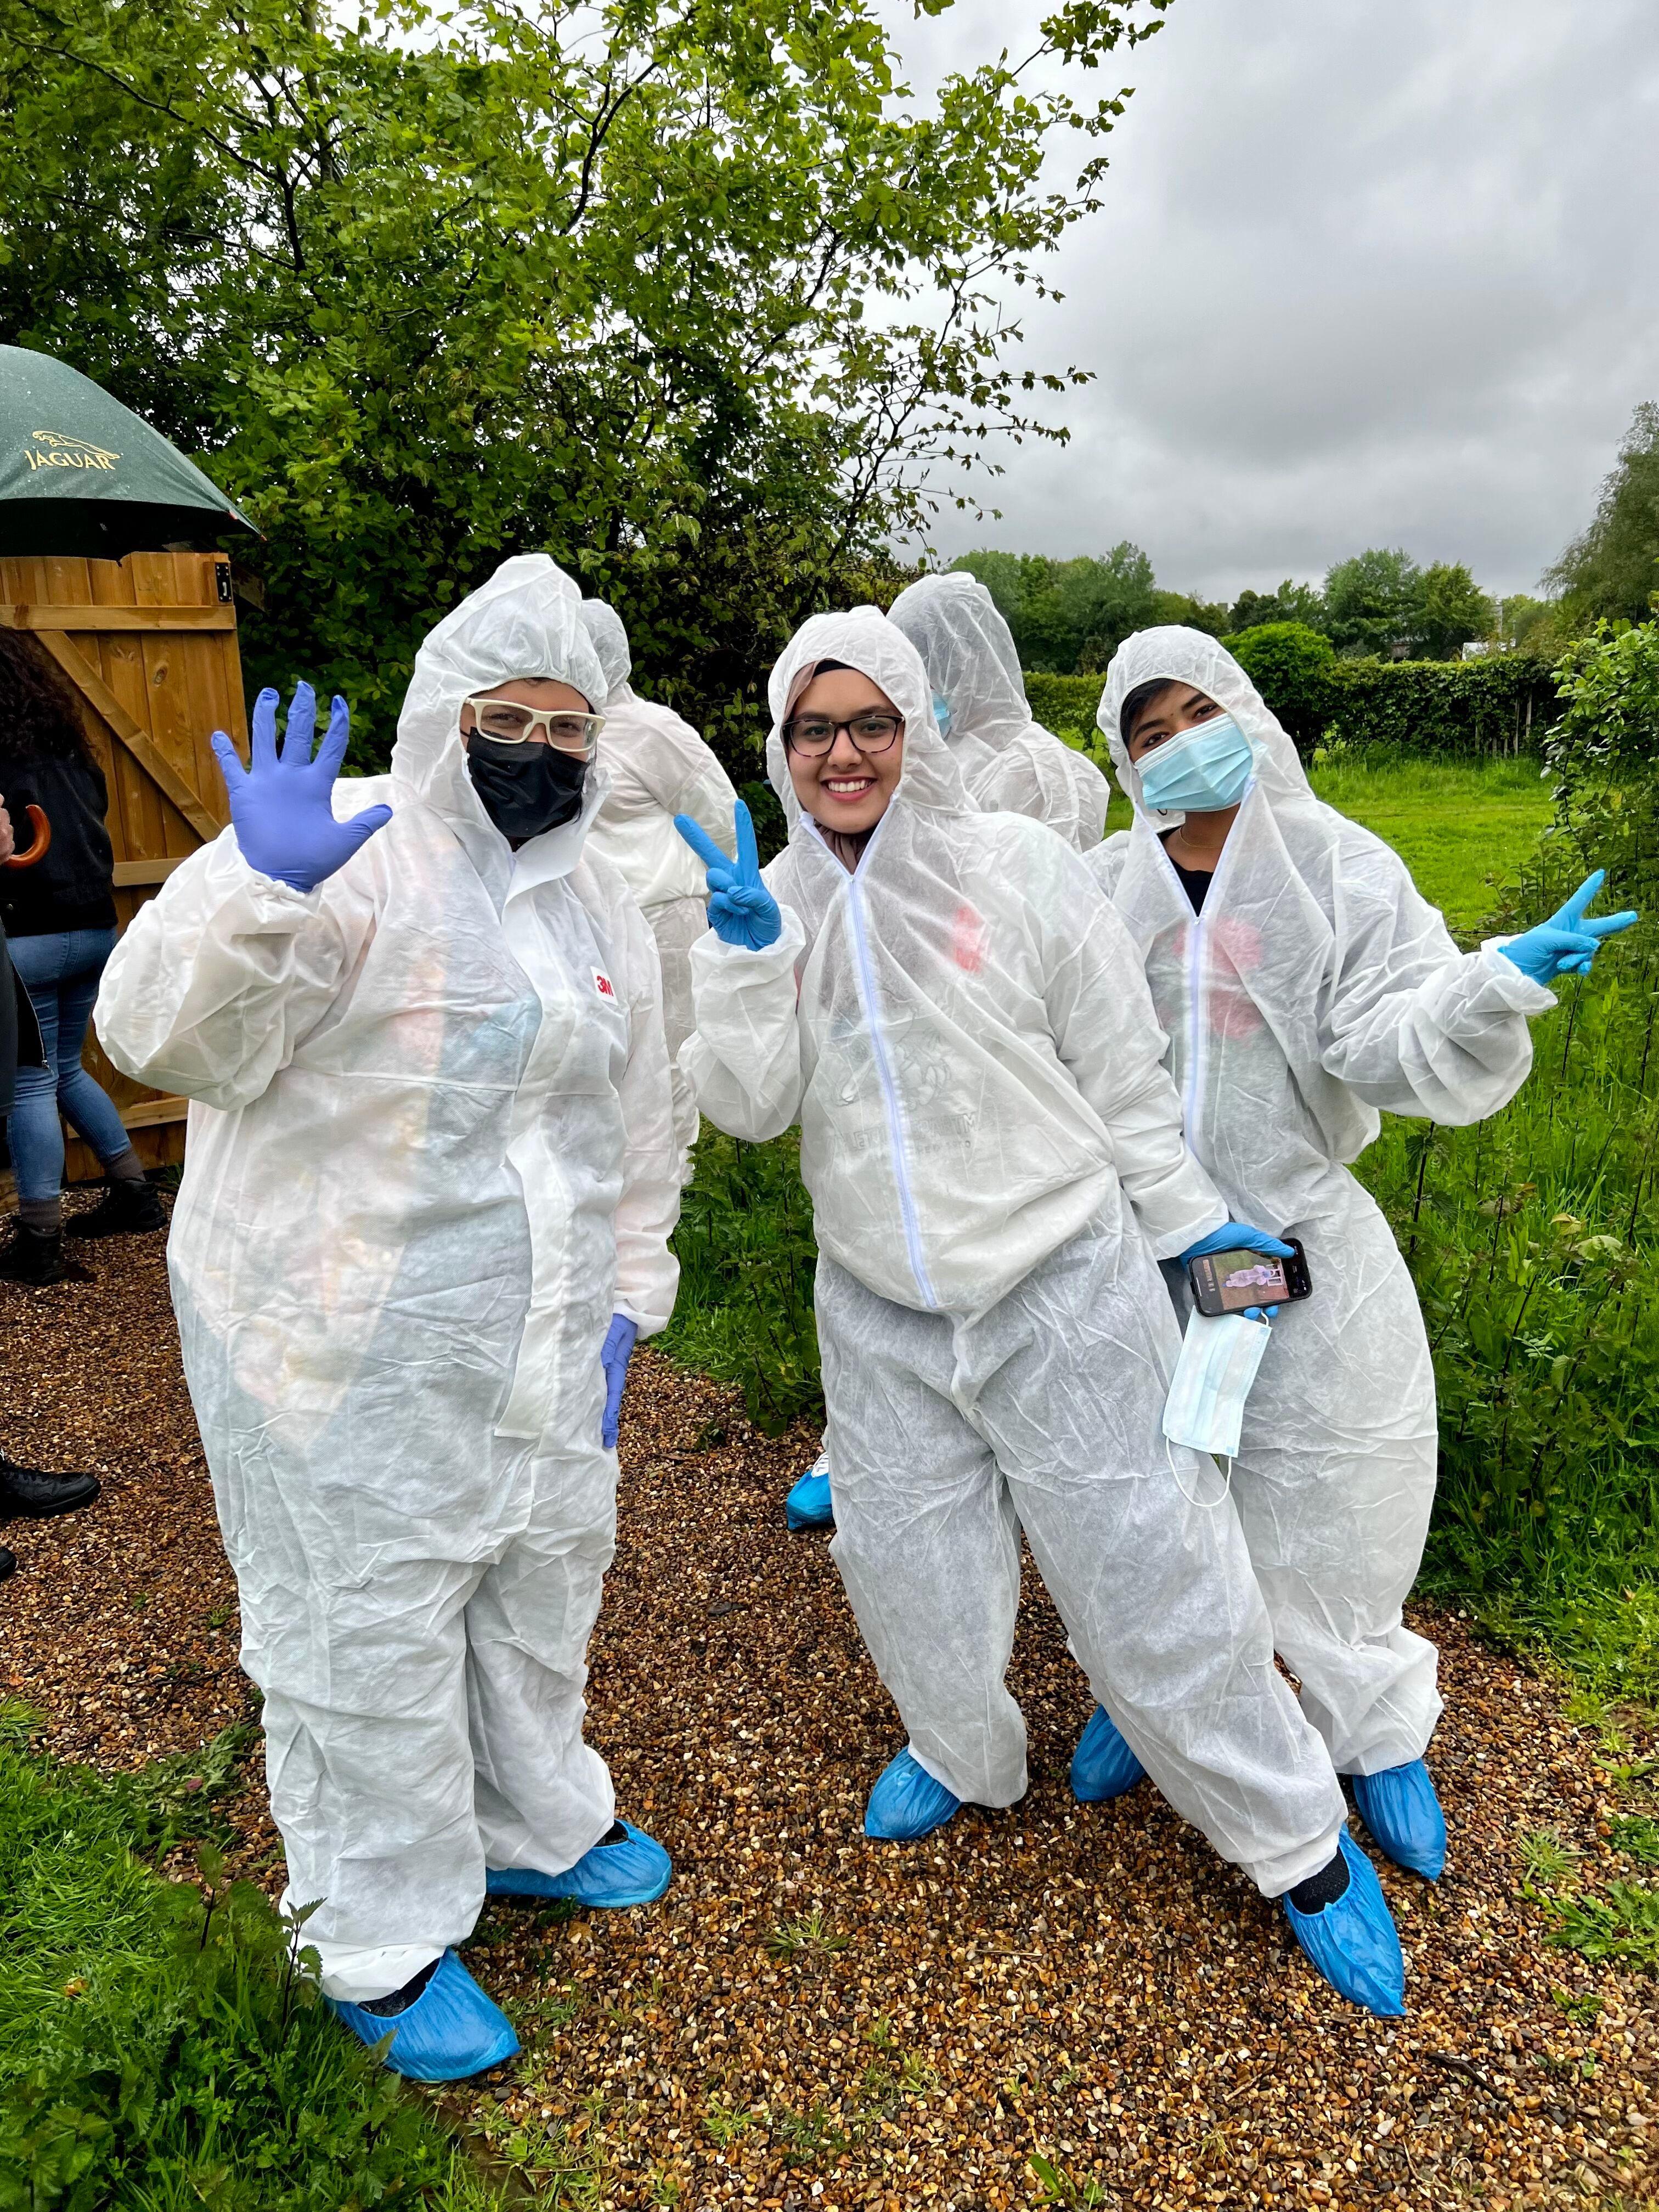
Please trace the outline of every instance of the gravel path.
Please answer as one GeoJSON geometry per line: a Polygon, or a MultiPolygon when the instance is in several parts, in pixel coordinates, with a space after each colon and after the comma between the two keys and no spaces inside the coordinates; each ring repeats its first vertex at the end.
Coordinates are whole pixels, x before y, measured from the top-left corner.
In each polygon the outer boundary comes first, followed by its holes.
{"type": "MultiPolygon", "coordinates": [[[[921,1845],[870,1844],[860,1827],[864,1796],[899,1739],[895,1715],[864,1655],[823,1539],[786,1535],[780,1498],[814,1440],[757,1437],[727,1395],[644,1352],[637,1358],[624,1421],[623,1536],[592,1655],[592,1734],[613,1764],[620,1806],[672,1849],[678,1878],[660,1906],[607,1917],[491,1911],[468,1961],[519,2021],[526,2060],[448,2100],[490,2145],[574,2204],[1000,2212],[1005,2206],[1650,2205],[1643,2141],[1656,2101],[1655,1984],[1549,1947],[1544,1913],[1522,1894],[1517,1838],[1547,1826],[1578,1853],[1590,1884],[1636,1871],[1607,1843],[1613,1815],[1644,1809],[1641,1780],[1619,1782],[1595,1729],[1568,1724],[1559,1690],[1474,1643],[1455,1619],[1422,1617],[1443,1649],[1447,1708],[1434,1759],[1453,1833],[1451,1868],[1436,1890],[1382,1865],[1408,1956],[1408,2020],[1373,2022],[1335,2000],[1293,1950],[1279,1918],[1144,1785],[1113,1807],[1076,1808],[1065,1774],[1089,1696],[1036,1576],[1029,1577],[1012,1677],[1031,1727],[1031,1793],[1011,1813],[968,1812],[921,1845]]],[[[236,1662],[234,1600],[177,1359],[159,1237],[98,1249],[95,1284],[31,1293],[0,1285],[7,1383],[0,1439],[14,1456],[100,1471],[106,1497],[87,1515],[4,1531],[21,1570],[0,1591],[0,1683],[46,1711],[54,1751],[117,1766],[195,1747],[252,1709],[236,1662]]],[[[240,1863],[276,1881],[280,1863],[257,1779],[234,1807],[240,1863]]]]}

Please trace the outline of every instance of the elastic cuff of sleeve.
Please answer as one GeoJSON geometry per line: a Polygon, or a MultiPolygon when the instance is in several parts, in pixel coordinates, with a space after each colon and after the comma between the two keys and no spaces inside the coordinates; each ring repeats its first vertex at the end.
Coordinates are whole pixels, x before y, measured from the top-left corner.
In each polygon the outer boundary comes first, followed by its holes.
{"type": "Polygon", "coordinates": [[[1499,1009],[1531,1016],[1548,1011],[1558,1003],[1555,993],[1529,977],[1504,953],[1504,947],[1516,940],[1512,935],[1486,939],[1472,959],[1479,979],[1468,1003],[1470,1012],[1480,1013],[1499,1009]]]}

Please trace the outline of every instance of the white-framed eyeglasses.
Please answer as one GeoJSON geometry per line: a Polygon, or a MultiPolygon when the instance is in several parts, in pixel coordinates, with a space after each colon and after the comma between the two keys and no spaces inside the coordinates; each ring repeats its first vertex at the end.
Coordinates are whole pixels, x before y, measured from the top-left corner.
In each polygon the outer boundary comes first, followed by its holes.
{"type": "Polygon", "coordinates": [[[605,725],[604,715],[560,708],[538,709],[495,697],[471,696],[462,703],[472,709],[477,731],[492,742],[514,745],[531,742],[539,731],[550,748],[590,761],[596,757],[599,738],[605,725]]]}

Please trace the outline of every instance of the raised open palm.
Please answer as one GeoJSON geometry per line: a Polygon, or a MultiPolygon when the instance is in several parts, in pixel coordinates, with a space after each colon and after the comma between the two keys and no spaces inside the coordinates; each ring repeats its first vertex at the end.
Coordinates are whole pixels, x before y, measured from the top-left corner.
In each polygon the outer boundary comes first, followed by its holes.
{"type": "Polygon", "coordinates": [[[251,867],[307,894],[343,866],[392,816],[390,806],[376,805],[343,822],[334,818],[331,796],[349,738],[349,713],[344,699],[335,696],[325,735],[313,757],[317,702],[312,687],[301,681],[294,690],[280,750],[276,728],[278,694],[269,688],[258,696],[252,720],[251,766],[245,770],[228,735],[215,731],[210,742],[224,777],[238,845],[251,867]]]}

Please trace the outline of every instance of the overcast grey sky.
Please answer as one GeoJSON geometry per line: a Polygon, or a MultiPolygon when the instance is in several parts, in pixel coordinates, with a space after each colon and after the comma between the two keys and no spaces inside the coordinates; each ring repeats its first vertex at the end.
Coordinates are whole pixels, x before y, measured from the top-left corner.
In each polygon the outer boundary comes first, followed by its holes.
{"type": "MultiPolygon", "coordinates": [[[[1176,0],[1163,32],[1121,64],[1137,91],[1112,138],[1103,207],[1048,265],[1067,297],[1026,313],[1030,361],[1094,369],[1097,382],[1053,404],[1074,433],[1071,446],[1008,447],[999,522],[945,519],[936,542],[948,554],[981,543],[1061,555],[1098,550],[1127,536],[1146,547],[1164,584],[1216,597],[1306,575],[1365,545],[1400,544],[1421,560],[1467,560],[1488,588],[1526,589],[1587,517],[1636,403],[1659,395],[1659,3],[1642,0],[1176,0]]],[[[1042,8],[1032,0],[960,0],[946,16],[916,25],[904,0],[889,15],[919,90],[950,66],[1028,46],[1042,8]]]]}

